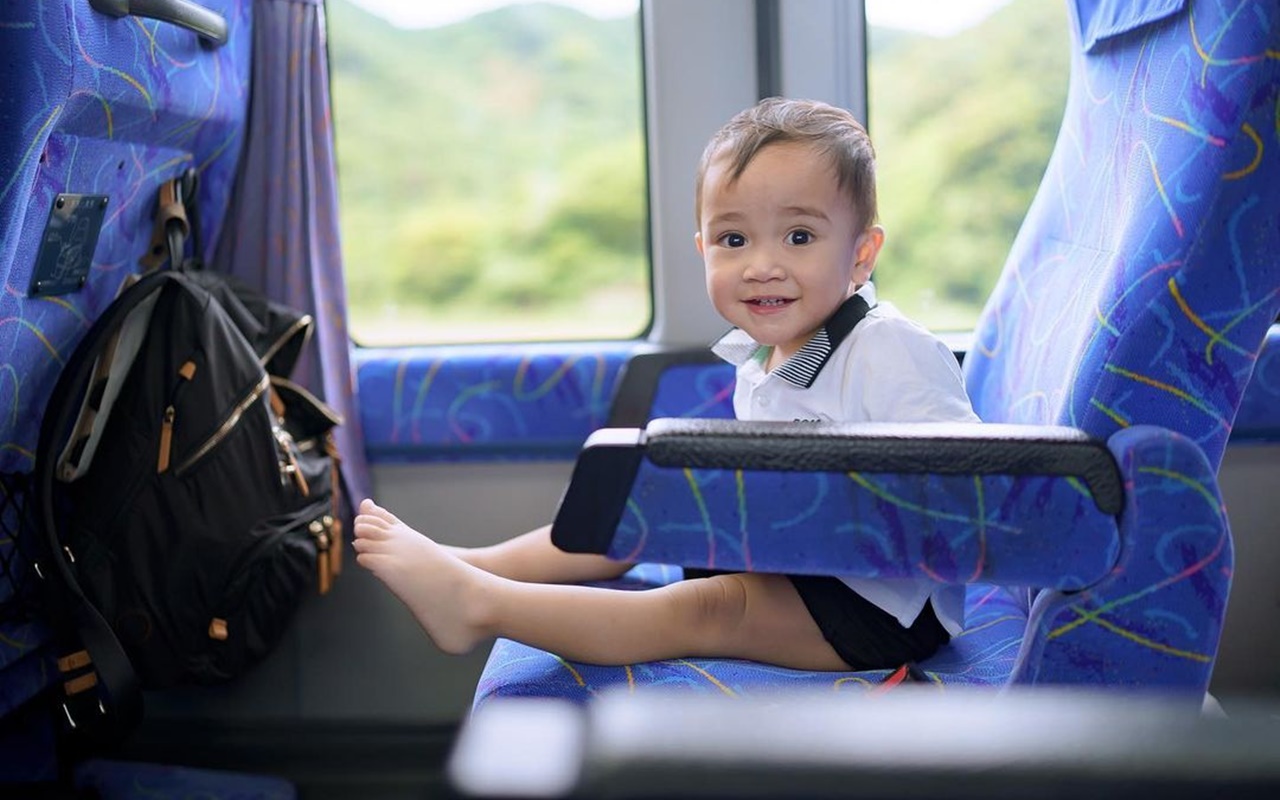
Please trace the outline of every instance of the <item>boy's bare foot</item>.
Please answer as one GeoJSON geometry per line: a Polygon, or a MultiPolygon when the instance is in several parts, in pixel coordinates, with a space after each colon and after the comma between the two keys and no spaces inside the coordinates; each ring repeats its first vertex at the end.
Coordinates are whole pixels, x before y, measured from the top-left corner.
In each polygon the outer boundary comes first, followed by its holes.
{"type": "Polygon", "coordinates": [[[484,583],[492,577],[465,563],[429,538],[406,525],[390,512],[365,498],[361,503],[355,521],[353,546],[357,553],[356,562],[371,571],[408,607],[436,645],[445,652],[455,654],[467,653],[488,636],[481,611],[484,583]]]}

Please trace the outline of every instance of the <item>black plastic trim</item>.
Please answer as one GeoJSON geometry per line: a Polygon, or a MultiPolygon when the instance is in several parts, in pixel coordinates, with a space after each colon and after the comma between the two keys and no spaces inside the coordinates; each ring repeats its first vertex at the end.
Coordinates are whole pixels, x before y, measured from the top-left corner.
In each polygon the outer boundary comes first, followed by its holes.
{"type": "Polygon", "coordinates": [[[654,398],[663,372],[672,367],[691,365],[713,365],[726,363],[706,347],[641,352],[630,357],[622,369],[608,419],[607,427],[642,427],[649,421],[654,398]]]}
{"type": "Polygon", "coordinates": [[[552,542],[563,551],[602,554],[607,552],[621,517],[644,452],[644,432],[639,429],[605,429],[603,441],[599,434],[589,439],[580,453],[553,523],[551,534],[552,542]]]}
{"type": "Polygon", "coordinates": [[[646,456],[656,466],[747,470],[900,473],[928,473],[950,475],[1033,475],[1074,476],[1085,482],[1100,511],[1115,516],[1123,508],[1124,492],[1119,469],[1106,444],[1074,428],[960,423],[881,424],[787,423],[662,419],[651,422],[646,429],[646,456]]]}
{"type": "Polygon", "coordinates": [[[778,0],[755,0],[756,47],[757,63],[757,96],[761,100],[783,94],[782,84],[780,8],[778,0]]]}

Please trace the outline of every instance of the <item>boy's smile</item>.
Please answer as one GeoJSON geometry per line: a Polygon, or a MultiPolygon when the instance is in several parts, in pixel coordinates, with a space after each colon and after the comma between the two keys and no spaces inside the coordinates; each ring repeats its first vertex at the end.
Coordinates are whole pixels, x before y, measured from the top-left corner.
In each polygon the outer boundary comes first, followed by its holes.
{"type": "Polygon", "coordinates": [[[869,279],[884,234],[876,225],[860,231],[859,214],[847,193],[841,189],[828,159],[804,143],[777,143],[762,148],[735,181],[726,158],[713,160],[705,175],[696,244],[704,259],[708,292],[714,307],[727,321],[747,332],[757,343],[774,347],[766,368],[773,369],[802,347],[845,299],[869,279]]]}

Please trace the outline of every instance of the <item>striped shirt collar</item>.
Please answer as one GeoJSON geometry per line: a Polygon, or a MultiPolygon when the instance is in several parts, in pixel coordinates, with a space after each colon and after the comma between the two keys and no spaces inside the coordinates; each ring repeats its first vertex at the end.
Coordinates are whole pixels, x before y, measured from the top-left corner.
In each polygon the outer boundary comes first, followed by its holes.
{"type": "MultiPolygon", "coordinates": [[[[874,286],[867,282],[852,296],[842,303],[806,344],[771,373],[799,388],[810,388],[817,376],[832,354],[868,311],[876,305],[874,286]]],[[[714,354],[735,366],[739,366],[758,354],[763,347],[742,330],[735,327],[714,343],[711,348],[714,354]]]]}

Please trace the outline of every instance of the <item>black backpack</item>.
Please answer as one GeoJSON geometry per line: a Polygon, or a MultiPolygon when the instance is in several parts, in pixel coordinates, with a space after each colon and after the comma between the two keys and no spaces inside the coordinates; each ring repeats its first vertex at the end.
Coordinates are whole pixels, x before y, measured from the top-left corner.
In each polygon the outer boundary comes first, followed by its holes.
{"type": "Polygon", "coordinates": [[[331,431],[340,421],[334,412],[287,377],[311,331],[311,319],[257,296],[223,276],[205,271],[165,270],[147,273],[111,303],[83,339],[61,373],[42,424],[36,460],[36,507],[49,551],[43,559],[56,634],[63,635],[58,665],[65,690],[64,711],[73,728],[87,721],[116,735],[132,728],[141,717],[141,688],[220,683],[235,678],[265,656],[279,640],[304,595],[325,591],[342,564],[338,461],[331,431]]]}

